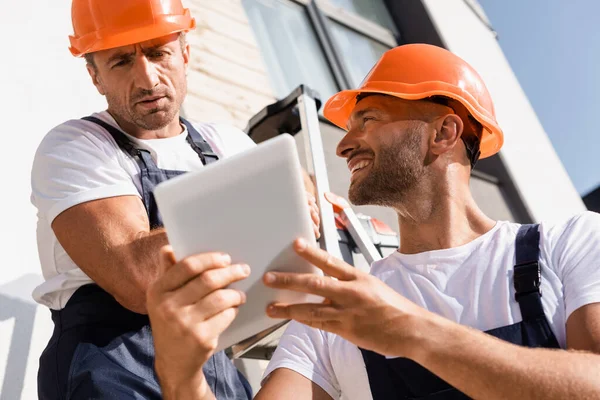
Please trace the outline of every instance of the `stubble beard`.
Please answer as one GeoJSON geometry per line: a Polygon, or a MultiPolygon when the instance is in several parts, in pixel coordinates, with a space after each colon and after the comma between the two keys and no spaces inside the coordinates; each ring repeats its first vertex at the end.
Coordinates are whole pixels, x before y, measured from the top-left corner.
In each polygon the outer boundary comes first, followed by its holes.
{"type": "Polygon", "coordinates": [[[187,85],[184,80],[183,84],[179,85],[174,92],[168,89],[142,90],[138,90],[132,98],[130,105],[124,104],[119,97],[106,94],[106,98],[111,114],[136,126],[144,130],[152,131],[162,129],[172,122],[176,116],[180,108],[187,91],[187,85]],[[136,104],[137,101],[145,96],[166,96],[167,103],[163,106],[148,110],[140,110],[136,104]]]}
{"type": "Polygon", "coordinates": [[[355,205],[374,205],[395,208],[402,205],[407,195],[418,183],[425,171],[423,161],[420,157],[420,151],[422,132],[418,127],[412,127],[402,137],[398,138],[388,145],[382,147],[366,175],[351,182],[348,193],[350,202],[355,205]]]}

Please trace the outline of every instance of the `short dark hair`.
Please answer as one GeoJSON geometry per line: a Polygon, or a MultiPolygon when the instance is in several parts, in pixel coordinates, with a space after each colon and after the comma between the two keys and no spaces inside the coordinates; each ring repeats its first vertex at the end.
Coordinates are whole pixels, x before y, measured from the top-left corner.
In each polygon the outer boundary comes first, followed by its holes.
{"type": "Polygon", "coordinates": [[[84,59],[85,59],[87,64],[91,66],[94,70],[97,70],[97,65],[96,67],[95,61],[93,55],[95,53],[91,52],[93,53],[88,53],[84,54],[84,59]]]}

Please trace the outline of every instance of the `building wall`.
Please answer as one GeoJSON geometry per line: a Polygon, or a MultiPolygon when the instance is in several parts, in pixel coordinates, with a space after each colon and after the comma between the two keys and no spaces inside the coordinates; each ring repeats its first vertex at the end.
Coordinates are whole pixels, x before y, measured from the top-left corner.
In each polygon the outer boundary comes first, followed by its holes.
{"type": "Polygon", "coordinates": [[[483,13],[476,1],[450,0],[422,0],[446,47],[470,63],[479,73],[485,81],[495,103],[497,119],[505,134],[505,143],[499,155],[513,180],[533,220],[558,221],[585,210],[585,206],[566,172],[551,143],[504,55],[494,35],[469,5],[473,6],[479,13],[483,13]]]}
{"type": "Polygon", "coordinates": [[[0,271],[0,399],[37,399],[36,377],[39,357],[52,331],[53,326],[47,308],[36,305],[31,298],[31,291],[42,280],[39,265],[35,235],[36,223],[35,209],[30,203],[30,171],[35,151],[44,134],[54,126],[68,119],[81,117],[106,106],[103,98],[97,94],[87,75],[84,62],[73,58],[68,50],[70,29],[70,1],[42,0],[22,0],[4,3],[0,16],[0,34],[7,44],[0,69],[0,85],[4,93],[0,100],[3,144],[0,148],[0,166],[3,176],[0,192],[0,208],[2,212],[2,226],[0,230],[0,249],[3,259],[0,271]]]}
{"type": "Polygon", "coordinates": [[[240,0],[190,0],[186,2],[197,21],[197,28],[187,36],[191,47],[191,64],[188,76],[189,83],[188,96],[183,106],[184,112],[190,118],[202,121],[206,120],[228,122],[244,130],[249,118],[266,105],[275,101],[261,55],[240,0]]]}

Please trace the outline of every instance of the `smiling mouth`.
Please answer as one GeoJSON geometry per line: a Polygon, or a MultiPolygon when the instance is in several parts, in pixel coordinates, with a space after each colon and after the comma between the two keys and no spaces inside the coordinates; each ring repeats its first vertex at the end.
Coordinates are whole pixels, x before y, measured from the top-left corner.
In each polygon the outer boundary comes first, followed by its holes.
{"type": "Polygon", "coordinates": [[[353,175],[361,170],[362,170],[371,165],[373,161],[369,160],[362,160],[364,161],[360,161],[352,165],[350,172],[351,172],[351,175],[353,175]]]}

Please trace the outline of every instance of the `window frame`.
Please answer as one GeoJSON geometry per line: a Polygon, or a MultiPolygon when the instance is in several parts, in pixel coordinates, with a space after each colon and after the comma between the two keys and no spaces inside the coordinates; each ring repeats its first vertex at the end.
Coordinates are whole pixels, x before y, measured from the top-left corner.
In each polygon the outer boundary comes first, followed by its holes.
{"type": "MultiPolygon", "coordinates": [[[[277,1],[292,2],[304,6],[309,20],[316,35],[336,84],[340,90],[353,89],[350,74],[345,66],[341,53],[329,26],[329,22],[339,24],[369,39],[391,48],[400,44],[400,37],[387,28],[341,7],[336,6],[326,0],[279,0],[277,1]]],[[[386,2],[382,2],[394,23],[393,15],[386,2]]]]}

